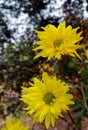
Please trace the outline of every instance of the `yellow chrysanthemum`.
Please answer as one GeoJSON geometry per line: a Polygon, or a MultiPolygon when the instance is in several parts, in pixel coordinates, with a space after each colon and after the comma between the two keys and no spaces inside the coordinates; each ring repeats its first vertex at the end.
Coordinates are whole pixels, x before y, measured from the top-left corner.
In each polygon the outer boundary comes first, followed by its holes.
{"type": "Polygon", "coordinates": [[[68,93],[69,89],[69,86],[66,86],[64,82],[61,82],[61,80],[57,80],[55,75],[52,78],[47,75],[48,74],[44,72],[42,75],[42,79],[41,81],[36,78],[34,78],[34,84],[32,83],[29,84],[33,87],[26,88],[22,87],[22,91],[24,94],[21,98],[21,100],[25,102],[28,106],[24,109],[27,110],[28,115],[29,114],[33,114],[34,112],[34,117],[33,121],[39,120],[40,124],[41,123],[44,121],[45,121],[45,125],[48,130],[49,127],[51,123],[53,127],[54,126],[55,120],[56,118],[57,120],[58,116],[62,116],[62,111],[70,110],[69,109],[68,105],[74,104],[72,103],[74,102],[70,100],[74,97],[72,95],[68,93]]]}
{"type": "Polygon", "coordinates": [[[56,59],[60,59],[62,55],[69,55],[73,57],[77,56],[77,57],[81,58],[80,57],[77,52],[77,49],[81,48],[81,46],[77,44],[76,43],[80,41],[83,37],[79,36],[83,33],[82,32],[78,33],[76,33],[79,28],[79,27],[74,29],[73,30],[71,25],[70,27],[70,25],[66,27],[66,23],[65,22],[61,22],[57,28],[55,26],[50,24],[45,27],[41,28],[45,31],[37,31],[35,30],[37,34],[39,39],[41,40],[36,42],[36,44],[39,46],[33,49],[34,51],[41,50],[41,52],[40,52],[34,57],[37,58],[41,56],[44,57],[48,57],[48,61],[49,60],[53,57],[58,58],[56,59]]]}
{"type": "Polygon", "coordinates": [[[20,119],[15,119],[17,120],[13,119],[9,119],[9,121],[7,118],[6,123],[6,124],[4,128],[1,129],[4,130],[29,130],[28,127],[25,127],[20,119]]]}

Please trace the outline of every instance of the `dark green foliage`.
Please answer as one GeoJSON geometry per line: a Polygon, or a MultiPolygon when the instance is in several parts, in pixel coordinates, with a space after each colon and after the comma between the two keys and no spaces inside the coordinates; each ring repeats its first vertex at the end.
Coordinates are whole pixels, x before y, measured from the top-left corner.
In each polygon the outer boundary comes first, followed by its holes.
{"type": "Polygon", "coordinates": [[[88,5],[87,3],[86,10],[88,13],[88,5]]]}
{"type": "Polygon", "coordinates": [[[88,111],[85,106],[79,103],[75,103],[72,107],[72,108],[76,113],[77,111],[75,122],[76,127],[80,127],[81,123],[82,116],[83,117],[88,117],[88,111]]]}
{"type": "Polygon", "coordinates": [[[68,63],[64,63],[63,69],[65,77],[66,76],[70,76],[77,75],[77,71],[75,67],[73,62],[66,62],[68,63]]]}
{"type": "Polygon", "coordinates": [[[71,106],[74,111],[77,110],[82,109],[84,107],[79,103],[75,103],[75,104],[71,106]]]}
{"type": "Polygon", "coordinates": [[[88,102],[88,90],[87,86],[84,90],[84,94],[85,96],[84,97],[87,102],[88,102]]]}

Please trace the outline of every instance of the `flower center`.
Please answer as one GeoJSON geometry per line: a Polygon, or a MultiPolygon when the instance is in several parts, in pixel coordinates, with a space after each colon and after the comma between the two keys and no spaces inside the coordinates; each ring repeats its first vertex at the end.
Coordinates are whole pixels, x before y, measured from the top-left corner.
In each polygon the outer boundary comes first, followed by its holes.
{"type": "Polygon", "coordinates": [[[61,40],[56,40],[54,43],[55,46],[59,47],[63,41],[60,39],[61,40]]]}
{"type": "Polygon", "coordinates": [[[48,105],[50,105],[55,102],[55,97],[52,93],[48,93],[44,95],[46,96],[43,97],[44,102],[48,105]]]}

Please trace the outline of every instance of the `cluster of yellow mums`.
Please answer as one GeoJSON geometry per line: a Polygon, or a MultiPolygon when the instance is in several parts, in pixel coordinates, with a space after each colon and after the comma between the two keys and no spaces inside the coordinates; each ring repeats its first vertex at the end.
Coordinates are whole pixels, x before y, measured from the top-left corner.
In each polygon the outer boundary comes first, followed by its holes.
{"type": "Polygon", "coordinates": [[[13,119],[8,119],[7,118],[5,127],[2,128],[2,130],[29,130],[29,128],[24,126],[23,122],[19,119],[15,119],[11,118],[13,119]]]}
{"type": "MultiPolygon", "coordinates": [[[[29,115],[33,114],[34,115],[33,122],[37,121],[37,120],[41,123],[45,123],[46,128],[48,129],[51,124],[54,128],[55,123],[55,119],[58,119],[58,117],[63,117],[62,112],[65,111],[69,110],[69,105],[75,104],[74,103],[72,100],[73,96],[70,94],[69,93],[69,89],[70,87],[60,80],[57,80],[56,76],[51,77],[45,72],[43,72],[42,75],[42,79],[40,80],[36,78],[33,79],[34,83],[32,83],[30,82],[31,87],[28,88],[22,87],[22,92],[23,94],[20,100],[27,104],[27,107],[23,109],[26,110],[29,115]]],[[[83,37],[81,37],[82,32],[77,33],[77,31],[79,28],[72,29],[72,25],[71,27],[70,25],[66,27],[66,23],[65,22],[61,22],[57,28],[54,26],[50,24],[45,27],[42,27],[43,31],[37,31],[35,30],[37,34],[39,39],[36,43],[38,46],[32,50],[36,51],[40,51],[39,52],[34,58],[37,58],[41,56],[43,57],[47,57],[49,61],[52,57],[56,58],[59,60],[61,59],[63,55],[69,55],[73,57],[77,56],[80,60],[81,58],[77,52],[78,51],[76,50],[81,48],[81,45],[77,44],[83,37]]],[[[12,119],[12,121],[6,121],[6,127],[1,130],[18,130],[16,129],[23,130],[28,130],[28,128],[25,128],[21,122],[20,120],[15,121],[15,123],[12,119]]]]}

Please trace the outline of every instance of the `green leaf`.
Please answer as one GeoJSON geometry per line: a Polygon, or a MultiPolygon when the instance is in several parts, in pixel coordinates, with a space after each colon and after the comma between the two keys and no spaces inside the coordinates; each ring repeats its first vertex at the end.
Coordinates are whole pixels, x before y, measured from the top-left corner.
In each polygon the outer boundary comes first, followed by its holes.
{"type": "Polygon", "coordinates": [[[88,118],[88,110],[86,110],[85,109],[84,116],[88,118]]]}
{"type": "Polygon", "coordinates": [[[70,63],[64,63],[63,70],[65,76],[71,76],[76,74],[78,72],[76,70],[73,62],[68,62],[70,63]]]}
{"type": "Polygon", "coordinates": [[[84,97],[87,102],[88,100],[88,88],[85,88],[84,91],[84,97]]]}
{"type": "Polygon", "coordinates": [[[75,103],[75,104],[71,106],[73,110],[77,110],[82,108],[83,106],[79,103],[75,103]]]}
{"type": "Polygon", "coordinates": [[[76,127],[79,127],[81,122],[81,117],[84,115],[85,109],[83,109],[77,113],[77,116],[75,121],[76,125],[76,127]]]}
{"type": "Polygon", "coordinates": [[[88,71],[86,69],[84,72],[84,74],[88,79],[88,71]]]}
{"type": "Polygon", "coordinates": [[[59,69],[59,62],[57,60],[54,65],[55,72],[58,73],[59,69]]]}

